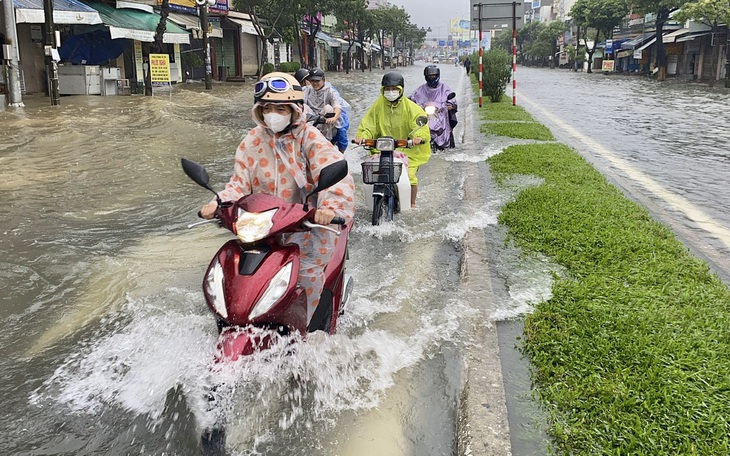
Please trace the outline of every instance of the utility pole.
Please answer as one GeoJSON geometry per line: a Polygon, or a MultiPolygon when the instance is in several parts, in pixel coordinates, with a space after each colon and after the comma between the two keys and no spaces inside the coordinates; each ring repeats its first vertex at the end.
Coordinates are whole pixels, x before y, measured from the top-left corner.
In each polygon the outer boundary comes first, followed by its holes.
{"type": "Polygon", "coordinates": [[[60,103],[59,91],[58,70],[56,61],[54,60],[53,51],[57,48],[55,28],[53,17],[53,0],[44,0],[45,30],[45,64],[47,73],[49,94],[52,107],[60,103]]]}
{"type": "Polygon", "coordinates": [[[478,9],[478,28],[479,50],[479,59],[478,63],[479,73],[478,82],[479,80],[479,102],[478,104],[480,108],[483,106],[483,47],[482,43],[483,41],[482,18],[482,3],[478,3],[474,6],[478,9]]]}
{"type": "Polygon", "coordinates": [[[205,70],[205,89],[210,90],[212,89],[212,66],[210,54],[210,44],[208,34],[209,25],[208,14],[208,7],[216,4],[216,0],[196,0],[200,10],[200,22],[203,39],[205,70]]]}
{"type": "Polygon", "coordinates": [[[8,106],[13,107],[23,107],[24,103],[22,102],[18,54],[18,43],[14,9],[13,2],[9,0],[2,0],[4,16],[5,33],[7,44],[3,44],[3,54],[7,71],[7,80],[6,78],[8,97],[8,106]]]}

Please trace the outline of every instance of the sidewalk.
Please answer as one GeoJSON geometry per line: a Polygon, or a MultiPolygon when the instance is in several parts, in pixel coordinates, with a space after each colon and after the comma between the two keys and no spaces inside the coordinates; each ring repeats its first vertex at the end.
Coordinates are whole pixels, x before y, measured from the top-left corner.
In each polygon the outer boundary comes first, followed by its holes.
{"type": "MultiPolygon", "coordinates": [[[[469,232],[464,241],[464,259],[460,273],[462,280],[462,297],[480,312],[471,320],[471,339],[465,348],[464,357],[464,386],[459,402],[459,414],[457,426],[457,447],[459,456],[496,456],[511,455],[511,449],[507,407],[499,351],[496,322],[489,320],[494,306],[494,300],[487,257],[488,246],[484,230],[475,229],[469,232]]],[[[471,84],[465,76],[466,83],[459,86],[463,96],[458,99],[463,114],[459,121],[464,123],[464,143],[482,142],[474,100],[474,95],[471,84]]],[[[473,173],[465,182],[465,198],[485,201],[484,184],[486,163],[478,162],[473,165],[473,173]]]]}

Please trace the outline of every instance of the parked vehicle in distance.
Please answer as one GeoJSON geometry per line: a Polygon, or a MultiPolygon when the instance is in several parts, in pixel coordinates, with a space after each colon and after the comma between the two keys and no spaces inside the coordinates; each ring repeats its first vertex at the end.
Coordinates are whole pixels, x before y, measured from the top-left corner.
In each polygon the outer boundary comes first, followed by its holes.
{"type": "Polygon", "coordinates": [[[433,57],[433,63],[435,64],[439,64],[440,62],[438,57],[433,57]]]}

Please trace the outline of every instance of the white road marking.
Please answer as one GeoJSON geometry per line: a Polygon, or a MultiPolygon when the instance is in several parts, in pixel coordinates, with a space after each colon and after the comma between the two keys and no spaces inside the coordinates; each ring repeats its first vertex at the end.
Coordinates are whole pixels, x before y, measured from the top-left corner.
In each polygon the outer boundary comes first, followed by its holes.
{"type": "Polygon", "coordinates": [[[539,112],[546,118],[550,119],[569,135],[592,149],[631,179],[641,185],[648,191],[694,222],[701,228],[722,242],[726,247],[730,249],[730,229],[715,220],[702,210],[683,197],[665,188],[659,183],[618,156],[612,151],[576,129],[561,119],[557,115],[542,108],[522,94],[521,101],[529,105],[534,110],[539,112]]]}

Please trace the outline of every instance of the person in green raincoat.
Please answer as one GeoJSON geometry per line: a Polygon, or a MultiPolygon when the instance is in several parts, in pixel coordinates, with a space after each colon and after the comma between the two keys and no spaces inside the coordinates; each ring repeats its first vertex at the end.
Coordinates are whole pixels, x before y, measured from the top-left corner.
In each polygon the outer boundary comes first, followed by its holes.
{"type": "Polygon", "coordinates": [[[389,136],[398,139],[412,139],[414,147],[403,150],[408,159],[408,173],[411,186],[411,207],[415,207],[418,187],[418,181],[416,175],[418,168],[429,161],[431,155],[430,140],[430,132],[428,124],[419,126],[416,119],[421,116],[427,116],[425,112],[420,106],[404,96],[404,78],[400,73],[390,72],[383,76],[381,84],[381,94],[365,115],[357,129],[355,143],[360,144],[363,139],[374,139],[385,136],[389,136]]]}

